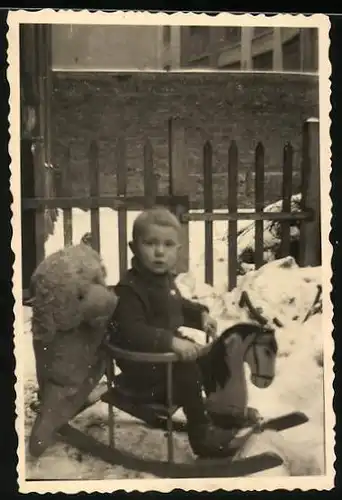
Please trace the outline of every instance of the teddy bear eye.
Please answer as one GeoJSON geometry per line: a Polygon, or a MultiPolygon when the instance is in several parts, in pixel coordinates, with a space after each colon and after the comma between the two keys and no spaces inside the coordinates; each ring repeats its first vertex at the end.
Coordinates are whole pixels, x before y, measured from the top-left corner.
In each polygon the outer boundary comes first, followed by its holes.
{"type": "Polygon", "coordinates": [[[78,295],[78,298],[80,301],[84,299],[84,295],[80,292],[78,295]]]}

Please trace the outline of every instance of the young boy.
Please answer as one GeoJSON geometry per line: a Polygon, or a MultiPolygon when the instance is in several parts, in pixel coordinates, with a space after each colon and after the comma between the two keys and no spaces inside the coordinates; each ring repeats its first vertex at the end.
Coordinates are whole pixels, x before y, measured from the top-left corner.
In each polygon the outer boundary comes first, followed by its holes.
{"type": "MultiPolygon", "coordinates": [[[[141,213],[134,222],[132,240],[130,247],[133,253],[132,266],[114,289],[120,299],[111,322],[111,341],[117,346],[128,350],[144,352],[173,352],[177,354],[180,361],[174,364],[173,373],[174,402],[182,407],[186,417],[189,442],[195,454],[202,457],[215,457],[232,455],[234,446],[232,440],[237,431],[220,429],[213,426],[207,415],[202,395],[202,376],[197,344],[183,337],[178,330],[182,325],[204,330],[213,338],[216,333],[216,322],[210,317],[208,309],[204,306],[190,301],[182,297],[174,282],[174,272],[180,247],[180,222],[168,209],[161,207],[154,207],[141,213]]],[[[159,395],[165,402],[166,394],[166,375],[164,366],[133,363],[128,361],[118,363],[128,385],[140,393],[148,394],[152,399],[159,395]]]]}

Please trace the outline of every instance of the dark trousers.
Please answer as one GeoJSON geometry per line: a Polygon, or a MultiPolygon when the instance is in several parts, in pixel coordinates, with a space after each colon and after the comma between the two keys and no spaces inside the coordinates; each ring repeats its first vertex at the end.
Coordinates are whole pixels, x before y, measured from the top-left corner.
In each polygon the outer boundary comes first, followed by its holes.
{"type": "Polygon", "coordinates": [[[198,360],[193,362],[181,362],[173,364],[173,397],[175,404],[181,406],[187,419],[188,425],[198,425],[206,423],[207,419],[202,392],[204,382],[204,378],[200,363],[198,360]]]}
{"type": "MultiPolygon", "coordinates": [[[[189,426],[204,424],[208,422],[202,393],[203,387],[206,391],[206,384],[205,375],[207,370],[206,363],[206,355],[195,361],[189,362],[177,362],[172,364],[172,400],[175,405],[182,407],[189,426]]],[[[138,395],[142,402],[155,402],[163,404],[167,404],[167,374],[165,365],[143,366],[137,371],[136,363],[117,363],[122,371],[122,375],[126,385],[132,389],[138,395]]]]}
{"type": "MultiPolygon", "coordinates": [[[[194,426],[204,424],[208,422],[202,392],[203,388],[205,389],[202,359],[191,362],[177,362],[172,365],[172,398],[173,404],[182,407],[189,426],[194,426]]],[[[146,392],[142,389],[151,399],[162,404],[167,404],[167,376],[165,367],[159,365],[154,372],[154,380],[150,379],[149,387],[146,392]]]]}

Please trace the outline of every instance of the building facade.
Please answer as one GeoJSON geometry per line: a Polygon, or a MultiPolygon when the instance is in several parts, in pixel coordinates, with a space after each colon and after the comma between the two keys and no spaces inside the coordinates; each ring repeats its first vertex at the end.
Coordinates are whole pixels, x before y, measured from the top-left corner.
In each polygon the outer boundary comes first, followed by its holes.
{"type": "Polygon", "coordinates": [[[318,30],[314,28],[289,28],[224,26],[220,27],[204,26],[154,26],[52,25],[52,66],[54,71],[83,71],[176,70],[183,69],[244,70],[312,73],[318,71],[318,30]]]}
{"type": "Polygon", "coordinates": [[[163,30],[161,26],[87,25],[64,25],[54,24],[52,28],[52,70],[57,71],[98,71],[161,70],[163,55],[163,30]]]}
{"type": "Polygon", "coordinates": [[[180,48],[179,68],[190,68],[232,70],[247,70],[314,73],[318,71],[318,32],[317,28],[259,27],[245,27],[235,26],[229,27],[191,26],[178,27],[179,31],[178,35],[180,48]]]}

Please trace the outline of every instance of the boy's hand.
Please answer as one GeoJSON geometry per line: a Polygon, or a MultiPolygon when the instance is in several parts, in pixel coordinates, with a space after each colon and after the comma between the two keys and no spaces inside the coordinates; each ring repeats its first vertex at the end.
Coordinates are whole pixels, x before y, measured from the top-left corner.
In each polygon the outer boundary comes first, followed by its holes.
{"type": "Polygon", "coordinates": [[[174,337],[172,343],[172,349],[175,354],[177,354],[182,361],[193,361],[197,358],[201,348],[202,347],[197,344],[185,339],[174,337]]]}
{"type": "Polygon", "coordinates": [[[212,318],[208,312],[204,311],[202,314],[202,327],[205,332],[212,339],[218,338],[217,337],[217,321],[213,318],[212,318]]]}

